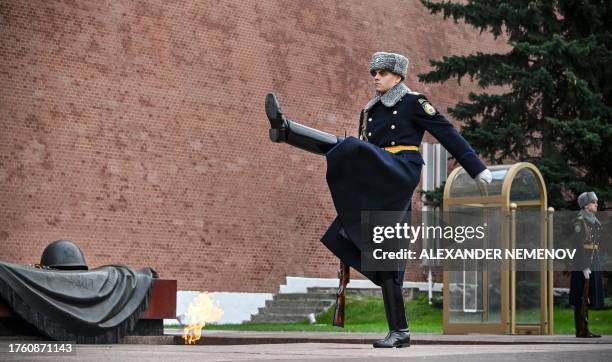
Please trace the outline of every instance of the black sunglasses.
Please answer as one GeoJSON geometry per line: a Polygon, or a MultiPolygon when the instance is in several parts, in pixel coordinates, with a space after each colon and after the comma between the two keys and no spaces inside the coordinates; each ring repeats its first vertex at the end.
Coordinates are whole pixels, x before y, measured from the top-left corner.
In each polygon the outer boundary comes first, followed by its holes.
{"type": "Polygon", "coordinates": [[[380,76],[384,76],[390,72],[387,70],[382,69],[380,70],[373,70],[370,72],[373,77],[378,73],[380,76]]]}

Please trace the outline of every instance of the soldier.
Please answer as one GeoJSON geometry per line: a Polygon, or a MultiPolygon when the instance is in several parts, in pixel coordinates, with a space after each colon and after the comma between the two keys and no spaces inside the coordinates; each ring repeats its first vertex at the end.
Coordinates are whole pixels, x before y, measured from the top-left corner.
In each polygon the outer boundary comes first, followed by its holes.
{"type": "Polygon", "coordinates": [[[381,287],[389,331],[384,339],[373,344],[377,348],[406,347],[410,345],[410,335],[406,318],[402,290],[404,270],[392,271],[376,271],[364,270],[361,266],[361,252],[368,241],[361,238],[360,231],[361,210],[378,211],[407,211],[411,209],[412,195],[419,182],[423,160],[418,150],[425,131],[430,132],[455,158],[463,166],[470,176],[479,182],[490,183],[492,174],[474,151],[448,120],[435,109],[424,95],[412,91],[403,83],[407,74],[408,59],[400,54],[376,52],[369,63],[375,91],[374,96],[361,111],[359,123],[359,139],[352,137],[342,139],[328,133],[304,126],[285,117],[275,96],[269,93],[266,99],[266,113],[271,124],[270,137],[273,142],[284,142],[307,151],[327,156],[327,180],[338,215],[321,239],[324,245],[344,262],[381,287]]]}
{"type": "Polygon", "coordinates": [[[578,203],[581,209],[574,223],[574,230],[578,241],[571,279],[569,300],[574,309],[574,314],[576,337],[585,338],[598,338],[602,336],[590,332],[588,326],[588,308],[602,308],[604,304],[604,297],[601,268],[600,253],[600,242],[602,234],[602,225],[595,215],[598,207],[596,194],[592,192],[584,192],[578,198],[578,203]]]}

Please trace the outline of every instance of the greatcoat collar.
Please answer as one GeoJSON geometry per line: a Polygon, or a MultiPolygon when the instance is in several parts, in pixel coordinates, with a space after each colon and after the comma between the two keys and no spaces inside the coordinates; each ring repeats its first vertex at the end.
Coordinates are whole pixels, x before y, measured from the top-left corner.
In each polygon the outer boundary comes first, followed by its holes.
{"type": "Polygon", "coordinates": [[[367,113],[379,100],[385,107],[393,107],[396,103],[400,101],[402,97],[411,92],[411,90],[402,82],[400,82],[383,94],[382,95],[378,92],[375,92],[375,96],[367,103],[364,109],[367,113]]]}

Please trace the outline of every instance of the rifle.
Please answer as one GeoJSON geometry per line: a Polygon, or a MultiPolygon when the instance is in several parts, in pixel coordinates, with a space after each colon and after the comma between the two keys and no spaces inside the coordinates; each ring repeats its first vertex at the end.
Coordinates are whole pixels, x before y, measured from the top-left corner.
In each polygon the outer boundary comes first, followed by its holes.
{"type": "Polygon", "coordinates": [[[348,265],[341,261],[340,264],[340,268],[338,273],[339,281],[339,285],[336,296],[336,302],[334,315],[332,325],[340,327],[344,327],[345,298],[346,287],[350,279],[350,269],[348,265]]]}
{"type": "MultiPolygon", "coordinates": [[[[578,323],[578,334],[581,336],[589,336],[588,323],[588,316],[587,318],[588,311],[590,279],[584,277],[584,286],[583,290],[582,301],[579,312],[580,316],[578,323]]],[[[587,224],[585,220],[582,220],[587,238],[587,242],[591,243],[596,245],[592,239],[590,228],[587,224]]],[[[589,264],[589,269],[592,268],[595,250],[594,246],[591,251],[590,263],[589,264]]]]}
{"type": "Polygon", "coordinates": [[[590,279],[585,278],[584,282],[584,286],[581,306],[580,307],[580,318],[578,322],[579,335],[584,335],[588,334],[588,322],[587,318],[588,308],[589,284],[590,279]]]}

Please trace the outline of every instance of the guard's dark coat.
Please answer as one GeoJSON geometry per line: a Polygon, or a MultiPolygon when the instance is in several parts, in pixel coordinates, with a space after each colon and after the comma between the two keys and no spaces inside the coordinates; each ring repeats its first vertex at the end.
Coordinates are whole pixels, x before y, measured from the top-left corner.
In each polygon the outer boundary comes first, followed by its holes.
{"type": "MultiPolygon", "coordinates": [[[[404,151],[394,154],[380,148],[389,146],[408,145],[419,146],[426,130],[439,140],[444,147],[450,152],[473,178],[487,167],[448,120],[435,110],[423,95],[412,93],[404,94],[394,105],[387,107],[379,101],[368,109],[362,110],[360,120],[360,133],[362,140],[350,136],[339,143],[326,154],[328,166],[327,173],[327,180],[338,215],[321,239],[324,244],[342,260],[377,284],[381,284],[373,272],[362,271],[361,266],[360,252],[369,241],[360,239],[360,215],[362,210],[373,211],[406,211],[411,209],[412,194],[419,183],[423,160],[418,151],[404,151]]],[[[400,270],[396,280],[403,281],[403,270],[400,270]]]]}
{"type": "Polygon", "coordinates": [[[601,239],[602,228],[600,224],[590,222],[580,216],[574,221],[576,252],[571,275],[569,300],[571,305],[579,308],[582,303],[585,279],[582,270],[589,267],[591,271],[589,278],[589,308],[604,308],[604,294],[602,276],[602,270],[599,249],[585,249],[583,244],[595,244],[601,247],[599,243],[601,239]]]}

